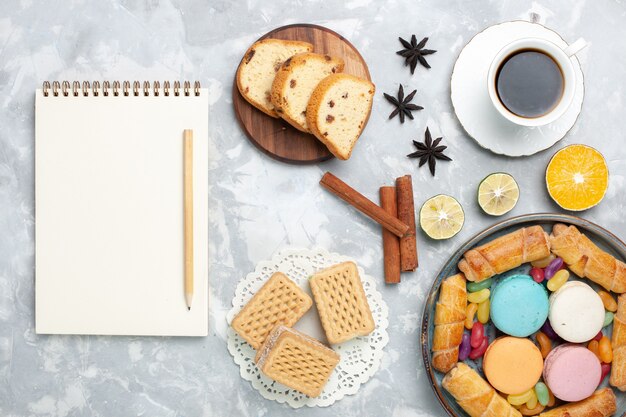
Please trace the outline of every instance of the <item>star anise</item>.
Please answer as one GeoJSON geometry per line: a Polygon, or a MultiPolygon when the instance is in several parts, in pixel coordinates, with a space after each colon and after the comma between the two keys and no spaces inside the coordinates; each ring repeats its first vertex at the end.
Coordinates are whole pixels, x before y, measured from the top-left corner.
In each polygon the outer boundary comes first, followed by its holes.
{"type": "Polygon", "coordinates": [[[400,84],[398,92],[396,98],[386,93],[383,93],[385,98],[396,107],[389,115],[389,119],[391,119],[397,115],[399,115],[400,121],[403,124],[405,120],[405,116],[413,120],[414,118],[411,111],[416,111],[421,110],[424,108],[415,104],[410,103],[416,94],[417,90],[412,91],[412,92],[404,98],[404,90],[402,85],[400,84]]]}
{"type": "Polygon", "coordinates": [[[433,141],[430,131],[427,126],[425,133],[425,142],[412,141],[417,148],[417,151],[407,155],[407,157],[416,158],[420,158],[419,167],[423,166],[427,161],[432,175],[433,177],[435,174],[435,167],[437,159],[441,160],[452,161],[452,159],[442,153],[448,146],[439,145],[443,137],[438,138],[433,141]]]}
{"type": "Polygon", "coordinates": [[[418,62],[426,68],[431,68],[424,56],[432,54],[437,50],[424,49],[429,37],[424,38],[418,43],[415,35],[413,34],[410,42],[407,41],[399,37],[399,41],[401,42],[405,49],[395,52],[405,58],[405,65],[410,65],[411,74],[414,74],[415,69],[418,62]]]}

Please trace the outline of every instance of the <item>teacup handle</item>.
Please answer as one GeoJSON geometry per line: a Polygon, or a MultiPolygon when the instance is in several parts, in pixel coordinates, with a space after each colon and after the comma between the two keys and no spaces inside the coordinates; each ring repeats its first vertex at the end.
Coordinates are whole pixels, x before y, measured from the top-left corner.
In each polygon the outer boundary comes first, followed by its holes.
{"type": "Polygon", "coordinates": [[[588,46],[588,43],[582,38],[580,38],[574,42],[564,49],[565,54],[569,57],[571,57],[587,46],[588,46]]]}

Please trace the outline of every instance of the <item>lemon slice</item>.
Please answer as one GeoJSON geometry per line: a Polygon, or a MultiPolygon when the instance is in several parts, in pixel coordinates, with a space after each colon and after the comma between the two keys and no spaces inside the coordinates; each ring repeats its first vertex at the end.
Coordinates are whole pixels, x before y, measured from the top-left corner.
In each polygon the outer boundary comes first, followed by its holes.
{"type": "Polygon", "coordinates": [[[424,203],[420,210],[420,225],[423,230],[430,238],[438,240],[451,238],[461,230],[463,226],[465,217],[463,209],[457,200],[451,196],[440,194],[431,198],[424,203]]]}
{"type": "Polygon", "coordinates": [[[515,206],[519,198],[519,189],[518,185],[513,177],[506,173],[493,173],[486,177],[480,184],[478,188],[478,203],[485,213],[494,216],[500,216],[512,210],[515,206]]]}

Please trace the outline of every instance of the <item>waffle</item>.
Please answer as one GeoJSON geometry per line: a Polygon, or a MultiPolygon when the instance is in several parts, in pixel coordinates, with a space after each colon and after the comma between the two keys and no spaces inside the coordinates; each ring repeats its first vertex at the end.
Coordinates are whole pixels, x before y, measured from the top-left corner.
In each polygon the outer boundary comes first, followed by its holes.
{"type": "Polygon", "coordinates": [[[313,275],[309,280],[310,285],[320,318],[329,343],[336,344],[349,340],[355,337],[369,334],[374,330],[375,325],[358,272],[357,267],[353,262],[344,262],[321,271],[313,275]]]}
{"type": "Polygon", "coordinates": [[[283,273],[278,272],[273,274],[270,278],[235,317],[231,324],[234,330],[255,349],[259,349],[274,326],[278,324],[283,324],[287,326],[293,326],[308,310],[312,304],[311,298],[283,273]]]}
{"type": "Polygon", "coordinates": [[[330,376],[340,359],[338,354],[315,339],[283,325],[277,325],[271,332],[262,347],[257,353],[255,360],[258,367],[264,374],[280,383],[311,397],[316,397],[320,395],[330,376]]]}

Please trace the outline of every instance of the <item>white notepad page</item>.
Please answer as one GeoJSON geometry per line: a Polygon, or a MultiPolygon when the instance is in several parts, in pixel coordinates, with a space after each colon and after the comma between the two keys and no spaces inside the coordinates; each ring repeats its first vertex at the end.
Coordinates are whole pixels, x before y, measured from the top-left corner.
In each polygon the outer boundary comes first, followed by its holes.
{"type": "Polygon", "coordinates": [[[208,97],[206,89],[200,89],[200,95],[140,96],[103,96],[43,95],[42,90],[36,92],[36,332],[46,334],[155,335],[206,336],[208,332],[208,97]],[[183,129],[193,129],[194,295],[191,311],[187,309],[184,294],[183,173],[183,129]]]}

